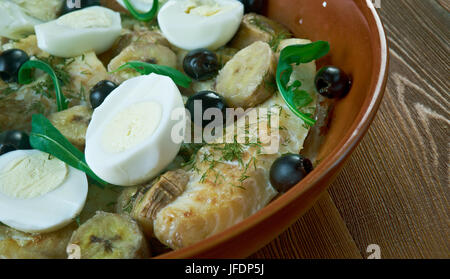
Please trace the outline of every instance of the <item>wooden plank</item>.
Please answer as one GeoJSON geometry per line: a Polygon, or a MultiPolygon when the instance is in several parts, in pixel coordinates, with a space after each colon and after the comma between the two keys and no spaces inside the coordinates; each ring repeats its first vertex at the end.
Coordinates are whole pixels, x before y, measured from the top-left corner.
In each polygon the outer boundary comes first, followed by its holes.
{"type": "Polygon", "coordinates": [[[270,244],[250,257],[253,258],[274,258],[285,259],[308,258],[361,258],[359,251],[337,209],[330,197],[329,193],[324,193],[315,205],[300,219],[291,227],[270,244]]]}

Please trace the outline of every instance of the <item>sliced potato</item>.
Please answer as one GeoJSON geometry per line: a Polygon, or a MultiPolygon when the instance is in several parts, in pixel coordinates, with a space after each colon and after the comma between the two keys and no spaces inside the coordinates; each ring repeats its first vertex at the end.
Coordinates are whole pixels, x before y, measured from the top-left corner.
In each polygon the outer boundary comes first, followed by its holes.
{"type": "Polygon", "coordinates": [[[258,41],[240,51],[230,60],[220,72],[216,81],[216,89],[218,93],[222,95],[230,106],[246,108],[253,107],[263,102],[273,95],[276,89],[274,76],[276,69],[276,63],[275,56],[270,46],[266,42],[258,41]]]}

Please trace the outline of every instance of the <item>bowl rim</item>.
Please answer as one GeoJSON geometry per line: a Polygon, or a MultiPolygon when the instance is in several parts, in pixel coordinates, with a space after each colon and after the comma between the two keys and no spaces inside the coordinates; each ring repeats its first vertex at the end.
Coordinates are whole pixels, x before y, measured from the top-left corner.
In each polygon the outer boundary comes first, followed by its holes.
{"type": "Polygon", "coordinates": [[[354,150],[367,132],[369,127],[374,119],[382,100],[388,77],[389,57],[389,52],[388,43],[384,27],[380,17],[377,12],[372,0],[365,0],[375,23],[380,43],[380,65],[375,65],[378,72],[378,77],[372,98],[364,102],[364,108],[369,101],[367,108],[359,113],[349,131],[336,146],[332,151],[327,161],[320,164],[313,172],[319,175],[309,175],[297,185],[281,196],[254,214],[246,218],[242,221],[223,231],[207,238],[197,243],[184,248],[159,255],[154,259],[173,258],[192,258],[205,251],[239,235],[288,206],[301,195],[325,179],[327,175],[340,167],[354,150]]]}

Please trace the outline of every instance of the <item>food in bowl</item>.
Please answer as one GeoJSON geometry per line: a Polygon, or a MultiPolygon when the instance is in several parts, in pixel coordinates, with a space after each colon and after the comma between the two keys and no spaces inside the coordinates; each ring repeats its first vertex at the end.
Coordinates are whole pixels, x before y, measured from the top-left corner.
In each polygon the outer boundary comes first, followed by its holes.
{"type": "MultiPolygon", "coordinates": [[[[0,21],[8,32],[1,33],[0,74],[0,133],[0,256],[7,258],[49,258],[72,257],[71,252],[79,248],[81,258],[145,258],[165,251],[160,245],[174,250],[190,246],[228,228],[250,216],[293,187],[312,171],[314,162],[300,154],[309,132],[322,126],[327,114],[319,113],[330,101],[345,97],[351,86],[350,77],[336,66],[328,66],[317,71],[315,61],[328,53],[328,42],[296,38],[282,25],[260,14],[261,8],[253,1],[220,0],[164,1],[126,1],[98,3],[88,1],[76,10],[61,2],[62,13],[48,11],[52,18],[16,22],[0,21]]],[[[28,6],[8,0],[9,10],[25,18],[34,17],[28,6]]]]}

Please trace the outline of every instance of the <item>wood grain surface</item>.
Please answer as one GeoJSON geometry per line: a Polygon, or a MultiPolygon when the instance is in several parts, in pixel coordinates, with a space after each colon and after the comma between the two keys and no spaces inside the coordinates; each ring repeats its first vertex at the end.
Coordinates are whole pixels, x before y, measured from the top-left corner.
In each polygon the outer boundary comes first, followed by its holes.
{"type": "Polygon", "coordinates": [[[380,247],[382,258],[450,258],[449,178],[450,164],[450,97],[449,93],[450,63],[450,17],[448,0],[381,0],[380,14],[385,25],[390,45],[390,75],[385,96],[379,112],[368,133],[352,156],[335,182],[311,210],[280,236],[250,258],[368,258],[368,246],[374,243],[380,247]]]}

